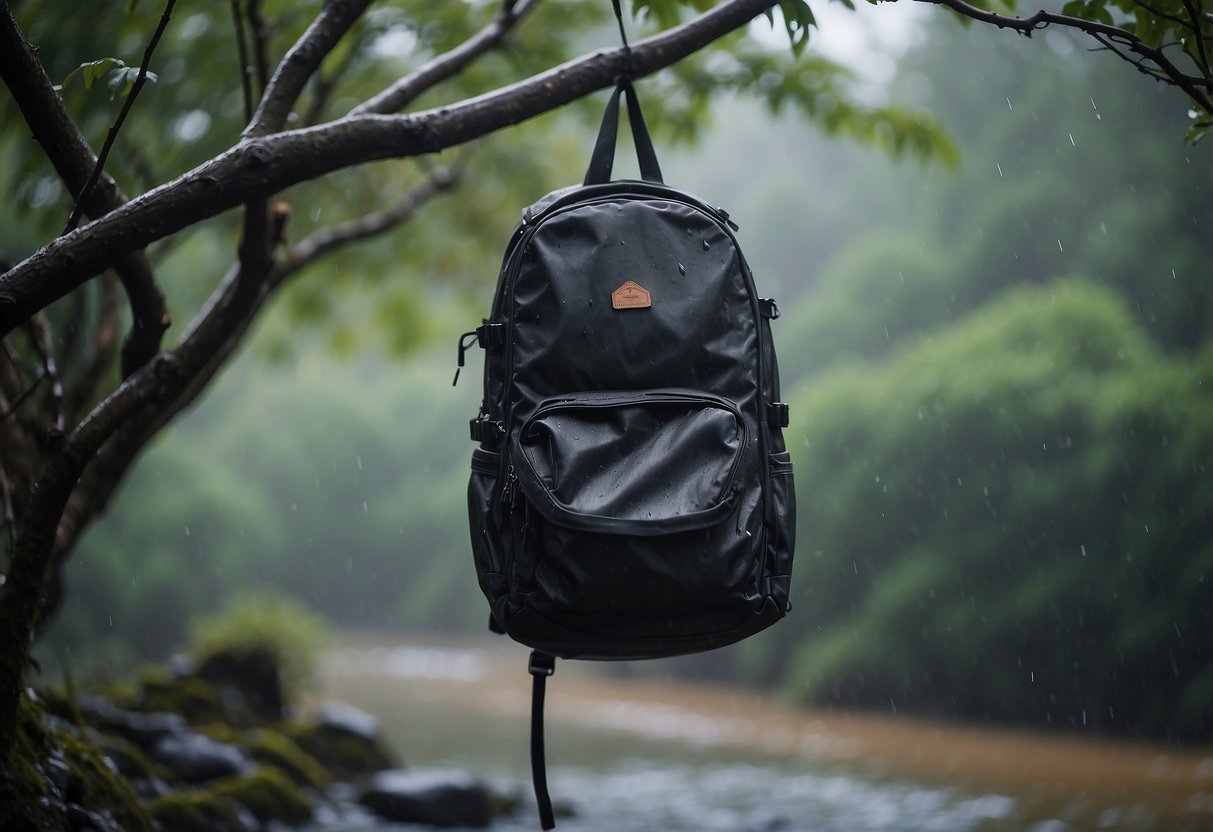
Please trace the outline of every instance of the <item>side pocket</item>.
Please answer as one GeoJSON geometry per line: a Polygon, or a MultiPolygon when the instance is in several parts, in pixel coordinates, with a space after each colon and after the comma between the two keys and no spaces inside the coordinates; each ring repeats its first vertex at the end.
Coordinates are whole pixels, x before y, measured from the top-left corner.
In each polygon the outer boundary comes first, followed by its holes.
{"type": "Polygon", "coordinates": [[[796,504],[792,464],[789,452],[770,453],[768,460],[770,479],[770,498],[773,502],[774,516],[773,526],[768,531],[768,561],[774,594],[784,596],[776,598],[781,607],[786,607],[788,584],[792,570],[796,529],[796,504]]]}
{"type": "Polygon", "coordinates": [[[500,523],[501,513],[496,504],[497,483],[501,457],[499,453],[480,448],[473,451],[468,491],[469,525],[473,555],[482,588],[488,596],[491,604],[494,600],[485,579],[493,576],[504,576],[504,542],[500,523]]]}

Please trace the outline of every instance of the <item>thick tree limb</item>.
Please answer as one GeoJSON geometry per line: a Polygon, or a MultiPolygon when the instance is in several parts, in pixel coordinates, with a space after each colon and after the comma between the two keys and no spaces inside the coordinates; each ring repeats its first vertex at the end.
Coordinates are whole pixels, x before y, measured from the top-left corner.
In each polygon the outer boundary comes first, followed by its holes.
{"type": "Polygon", "coordinates": [[[1184,72],[1171,60],[1162,47],[1150,47],[1134,34],[1116,26],[1066,15],[1041,10],[1028,17],[1017,17],[998,14],[971,5],[963,0],[918,0],[948,7],[968,18],[1003,28],[1009,28],[1028,36],[1037,30],[1052,25],[1075,29],[1090,35],[1106,47],[1116,43],[1140,59],[1130,59],[1118,49],[1113,49],[1119,55],[1147,75],[1174,85],[1182,90],[1209,115],[1213,115],[1213,79],[1184,72]],[[1157,73],[1141,61],[1151,62],[1157,69],[1157,73]]]}
{"type": "MultiPolygon", "coordinates": [[[[70,193],[76,198],[81,194],[96,165],[96,156],[65,108],[30,44],[19,29],[6,4],[0,14],[0,73],[34,136],[70,193]]],[[[148,259],[141,246],[127,250],[108,264],[120,277],[131,307],[132,327],[123,348],[123,374],[127,375],[159,351],[160,340],[171,321],[148,259]]],[[[129,202],[110,175],[102,173],[90,197],[80,201],[89,217],[101,217],[129,202]]]]}
{"type": "Polygon", "coordinates": [[[432,59],[379,94],[351,110],[350,115],[360,115],[372,113],[388,114],[398,112],[419,95],[439,83],[457,74],[475,59],[497,46],[508,31],[513,28],[540,0],[523,0],[518,3],[505,3],[494,19],[476,34],[453,49],[432,59]]]}
{"type": "Polygon", "coordinates": [[[372,0],[333,0],[325,3],[321,12],[279,64],[264,91],[252,121],[243,133],[246,138],[266,135],[281,130],[305,85],[319,67],[324,58],[362,15],[372,0]]]}
{"type": "MultiPolygon", "coordinates": [[[[510,86],[453,105],[405,116],[350,116],[328,124],[245,140],[230,150],[82,228],[51,243],[0,277],[0,338],[25,319],[109,266],[119,257],[223,211],[345,167],[379,159],[424,155],[463,143],[552,110],[614,83],[626,65],[622,49],[594,52],[510,86]]],[[[728,0],[696,19],[631,46],[631,65],[638,78],[664,68],[750,21],[778,0],[728,0]]]]}

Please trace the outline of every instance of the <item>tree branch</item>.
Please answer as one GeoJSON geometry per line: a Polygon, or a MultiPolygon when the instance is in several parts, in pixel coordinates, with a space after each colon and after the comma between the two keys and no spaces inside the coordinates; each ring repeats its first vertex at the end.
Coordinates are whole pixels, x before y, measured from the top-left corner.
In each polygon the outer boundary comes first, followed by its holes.
{"type": "MultiPolygon", "coordinates": [[[[1136,35],[1116,26],[1066,15],[1041,10],[1028,17],[1016,17],[997,14],[971,5],[963,0],[917,0],[947,7],[968,18],[1003,28],[1009,28],[1029,36],[1035,31],[1053,24],[1085,32],[1107,47],[1109,41],[1119,44],[1141,58],[1154,64],[1162,74],[1150,71],[1139,61],[1125,59],[1151,77],[1158,78],[1180,88],[1207,113],[1213,114],[1213,101],[1209,94],[1213,89],[1213,79],[1189,74],[1182,71],[1171,61],[1162,48],[1149,47],[1136,35]]],[[[1115,53],[1124,57],[1118,48],[1115,53]]]]}
{"type": "Polygon", "coordinates": [[[145,49],[137,76],[129,92],[125,97],[118,115],[110,128],[90,175],[74,204],[62,233],[66,234],[77,227],[83,213],[83,207],[104,169],[106,161],[126,118],[133,106],[136,98],[146,82],[151,58],[171,18],[171,13],[176,0],[168,0],[157,27],[145,49]]]}
{"type": "Polygon", "coordinates": [[[261,0],[247,0],[247,15],[251,32],[256,73],[261,95],[263,96],[270,80],[268,53],[269,28],[261,14],[260,5],[261,0]]]}
{"type": "Polygon", "coordinates": [[[537,4],[540,0],[524,0],[516,4],[506,2],[494,19],[476,34],[455,48],[429,61],[382,92],[351,110],[350,115],[377,113],[385,114],[398,112],[419,95],[439,83],[457,74],[478,57],[497,46],[508,32],[537,4]]]}
{"type": "Polygon", "coordinates": [[[250,73],[252,68],[249,64],[248,49],[244,27],[243,15],[240,4],[240,0],[231,0],[231,9],[237,44],[237,58],[239,62],[242,97],[244,109],[245,123],[251,122],[254,110],[254,97],[250,73]]]}
{"type": "MultiPolygon", "coordinates": [[[[626,66],[622,48],[598,51],[496,91],[452,105],[405,116],[349,116],[327,124],[245,140],[228,151],[80,229],[54,241],[0,277],[0,338],[29,316],[111,265],[119,255],[144,247],[197,222],[257,198],[346,167],[380,159],[422,155],[458,145],[550,111],[614,83],[626,66]]],[[[638,78],[672,64],[745,24],[779,0],[728,0],[702,16],[631,46],[631,65],[638,78]]]]}
{"type": "MultiPolygon", "coordinates": [[[[88,143],[68,114],[61,99],[37,58],[36,52],[23,35],[5,3],[0,19],[0,74],[22,113],[34,137],[68,189],[91,217],[100,217],[128,203],[128,199],[109,174],[102,173],[88,199],[77,199],[96,166],[96,157],[88,143]]],[[[140,246],[127,250],[106,265],[118,273],[129,300],[133,325],[123,348],[123,375],[127,375],[159,351],[160,340],[171,321],[148,259],[140,246]]]]}
{"type": "Polygon", "coordinates": [[[373,0],[331,0],[326,2],[321,12],[279,64],[265,89],[253,118],[243,134],[245,138],[261,136],[281,130],[285,125],[290,112],[307,82],[319,67],[324,58],[349,30],[373,0]]]}

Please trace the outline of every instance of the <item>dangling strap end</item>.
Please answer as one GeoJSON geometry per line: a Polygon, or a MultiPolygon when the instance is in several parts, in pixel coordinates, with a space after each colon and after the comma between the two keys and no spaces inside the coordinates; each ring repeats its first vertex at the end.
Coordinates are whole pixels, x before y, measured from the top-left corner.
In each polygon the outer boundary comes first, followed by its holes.
{"type": "Polygon", "coordinates": [[[546,678],[554,674],[555,664],[555,656],[536,650],[531,653],[528,670],[533,677],[531,740],[531,757],[533,784],[543,831],[555,828],[554,812],[547,786],[544,750],[543,711],[546,678]]]}

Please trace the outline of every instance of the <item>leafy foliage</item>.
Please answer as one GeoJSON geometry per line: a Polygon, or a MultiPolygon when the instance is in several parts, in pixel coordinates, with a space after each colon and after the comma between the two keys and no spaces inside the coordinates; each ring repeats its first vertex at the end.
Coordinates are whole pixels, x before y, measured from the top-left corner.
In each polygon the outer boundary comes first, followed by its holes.
{"type": "Polygon", "coordinates": [[[844,704],[887,704],[982,719],[1018,720],[1192,737],[1205,736],[1213,723],[1202,679],[1213,656],[1183,633],[1206,632],[1213,620],[1200,577],[1213,568],[1213,552],[1202,525],[1213,510],[1207,460],[1213,459],[1213,397],[1181,365],[1159,358],[1115,296],[1088,284],[1066,283],[1019,291],[878,366],[840,368],[805,389],[792,401],[806,428],[794,446],[800,478],[829,485],[811,489],[799,505],[804,524],[796,621],[778,636],[792,651],[778,678],[789,695],[844,704]]]}

